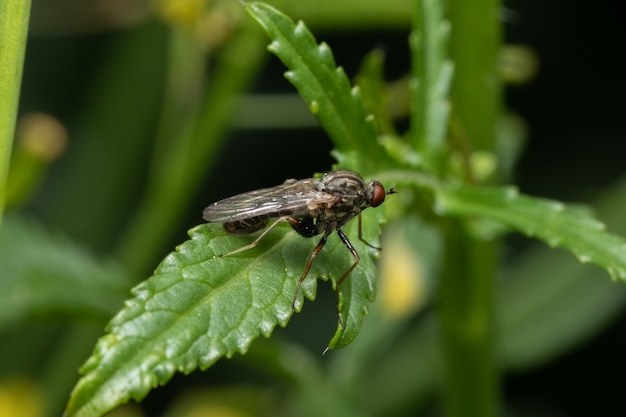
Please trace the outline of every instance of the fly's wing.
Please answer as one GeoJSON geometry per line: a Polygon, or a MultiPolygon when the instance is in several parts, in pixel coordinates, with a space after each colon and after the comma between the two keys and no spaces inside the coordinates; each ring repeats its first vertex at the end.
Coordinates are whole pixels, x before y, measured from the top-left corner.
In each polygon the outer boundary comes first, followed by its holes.
{"type": "Polygon", "coordinates": [[[319,180],[313,179],[305,179],[297,181],[290,181],[274,187],[252,191],[224,199],[213,204],[204,209],[203,217],[207,222],[224,223],[234,222],[249,219],[257,219],[262,220],[287,216],[299,217],[306,216],[315,217],[320,205],[333,204],[339,199],[332,195],[319,190],[316,185],[319,180]]]}

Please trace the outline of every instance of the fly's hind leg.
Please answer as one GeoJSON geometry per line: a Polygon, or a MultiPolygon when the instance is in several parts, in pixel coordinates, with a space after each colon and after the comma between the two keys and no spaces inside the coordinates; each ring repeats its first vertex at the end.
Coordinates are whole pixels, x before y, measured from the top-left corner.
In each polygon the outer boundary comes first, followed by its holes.
{"type": "MultiPolygon", "coordinates": [[[[341,316],[339,306],[339,287],[356,267],[360,261],[360,257],[356,250],[341,229],[336,229],[341,240],[350,251],[354,258],[354,262],[344,273],[336,283],[336,305],[338,320],[342,328],[345,328],[345,324],[341,316]]],[[[327,230],[311,254],[308,260],[303,273],[297,284],[295,293],[292,302],[292,308],[295,309],[295,304],[302,284],[309,272],[314,259],[322,249],[326,243],[328,235],[331,233],[327,230]]]]}
{"type": "Polygon", "coordinates": [[[297,284],[295,292],[292,301],[292,309],[295,309],[295,304],[297,300],[298,295],[303,282],[308,274],[311,267],[314,259],[317,255],[322,249],[326,243],[329,233],[327,230],[311,254],[308,260],[304,270],[297,284]]]}
{"type": "Polygon", "coordinates": [[[260,235],[252,242],[246,245],[232,251],[216,256],[217,257],[224,257],[236,254],[253,248],[275,227],[280,223],[285,222],[289,222],[291,225],[293,221],[298,221],[294,218],[289,216],[284,216],[279,218],[273,223],[260,235]]]}
{"type": "Polygon", "coordinates": [[[347,237],[341,229],[337,229],[337,233],[344,244],[350,251],[354,257],[354,261],[352,265],[348,268],[337,282],[335,290],[336,294],[336,306],[338,318],[340,324],[342,328],[345,328],[345,325],[341,316],[339,302],[339,288],[340,286],[350,274],[358,264],[360,262],[360,258],[357,252],[347,237]]]}

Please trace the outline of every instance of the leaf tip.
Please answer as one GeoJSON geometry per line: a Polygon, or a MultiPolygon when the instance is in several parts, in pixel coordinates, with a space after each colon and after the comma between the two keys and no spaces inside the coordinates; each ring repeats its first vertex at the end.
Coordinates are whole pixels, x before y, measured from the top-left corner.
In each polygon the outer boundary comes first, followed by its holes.
{"type": "Polygon", "coordinates": [[[272,53],[278,55],[280,51],[280,43],[277,41],[275,40],[269,43],[267,47],[267,50],[272,53]]]}
{"type": "Polygon", "coordinates": [[[294,32],[297,36],[301,36],[308,32],[306,26],[302,20],[298,20],[298,21],[295,26],[294,32]]]}
{"type": "Polygon", "coordinates": [[[558,212],[563,212],[565,209],[565,205],[561,202],[557,201],[554,201],[550,202],[550,207],[553,211],[558,212]]]}
{"type": "Polygon", "coordinates": [[[292,83],[297,83],[299,79],[296,72],[292,71],[287,71],[284,73],[284,77],[289,81],[292,83]]]}
{"type": "Polygon", "coordinates": [[[244,6],[247,10],[254,12],[259,12],[260,10],[259,3],[257,2],[247,2],[244,0],[240,0],[240,1],[244,6]]]}
{"type": "Polygon", "coordinates": [[[316,100],[312,100],[309,105],[309,109],[311,113],[315,115],[319,113],[320,109],[320,103],[316,100]]]}
{"type": "Polygon", "coordinates": [[[561,241],[558,237],[548,237],[547,236],[546,241],[549,246],[549,247],[554,248],[560,245],[561,241]]]}
{"type": "Polygon", "coordinates": [[[334,58],[332,52],[332,51],[326,42],[320,42],[318,46],[317,45],[318,54],[323,61],[324,61],[332,67],[335,66],[334,58]]]}
{"type": "Polygon", "coordinates": [[[506,187],[504,196],[506,200],[513,200],[519,197],[519,192],[518,188],[513,186],[514,187],[506,187]]]}
{"type": "Polygon", "coordinates": [[[617,270],[613,268],[609,268],[608,272],[609,272],[610,275],[612,280],[616,281],[620,280],[622,281],[626,281],[626,270],[622,269],[621,268],[617,270]]]}

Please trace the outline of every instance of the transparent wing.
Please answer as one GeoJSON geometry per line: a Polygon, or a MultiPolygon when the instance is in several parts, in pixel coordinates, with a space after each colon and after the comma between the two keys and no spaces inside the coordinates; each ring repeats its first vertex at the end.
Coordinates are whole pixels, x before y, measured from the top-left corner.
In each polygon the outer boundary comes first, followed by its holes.
{"type": "Polygon", "coordinates": [[[203,210],[203,217],[207,222],[225,223],[254,218],[267,219],[288,215],[296,217],[307,216],[315,217],[320,205],[334,204],[339,198],[319,190],[317,185],[320,181],[316,179],[305,179],[297,181],[293,180],[274,187],[252,191],[227,198],[212,204],[203,210]]]}

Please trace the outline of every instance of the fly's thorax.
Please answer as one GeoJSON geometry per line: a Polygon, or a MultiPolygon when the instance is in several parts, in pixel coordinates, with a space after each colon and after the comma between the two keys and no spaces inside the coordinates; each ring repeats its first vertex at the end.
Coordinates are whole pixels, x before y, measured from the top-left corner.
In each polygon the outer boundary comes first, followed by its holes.
{"type": "Polygon", "coordinates": [[[320,233],[326,230],[333,231],[343,226],[355,217],[360,212],[353,210],[347,210],[345,206],[338,207],[334,208],[328,208],[319,211],[316,218],[316,228],[320,233]]]}
{"type": "Polygon", "coordinates": [[[362,178],[357,174],[350,171],[341,170],[328,173],[322,178],[323,190],[325,192],[336,196],[340,198],[339,204],[355,206],[361,208],[361,203],[367,198],[366,193],[366,187],[362,178]]]}
{"type": "Polygon", "coordinates": [[[330,204],[321,206],[316,216],[316,221],[318,229],[329,229],[333,230],[344,225],[352,219],[365,208],[368,207],[365,184],[359,175],[350,171],[345,171],[344,170],[331,172],[325,175],[320,181],[323,192],[334,196],[338,199],[330,204]]]}
{"type": "Polygon", "coordinates": [[[360,176],[354,172],[342,170],[343,171],[336,171],[326,174],[320,181],[320,185],[325,193],[330,193],[339,198],[338,201],[333,204],[333,208],[337,211],[348,211],[357,214],[369,207],[376,207],[384,202],[386,194],[393,193],[393,190],[386,192],[382,184],[378,181],[372,181],[366,184],[360,176]]]}

